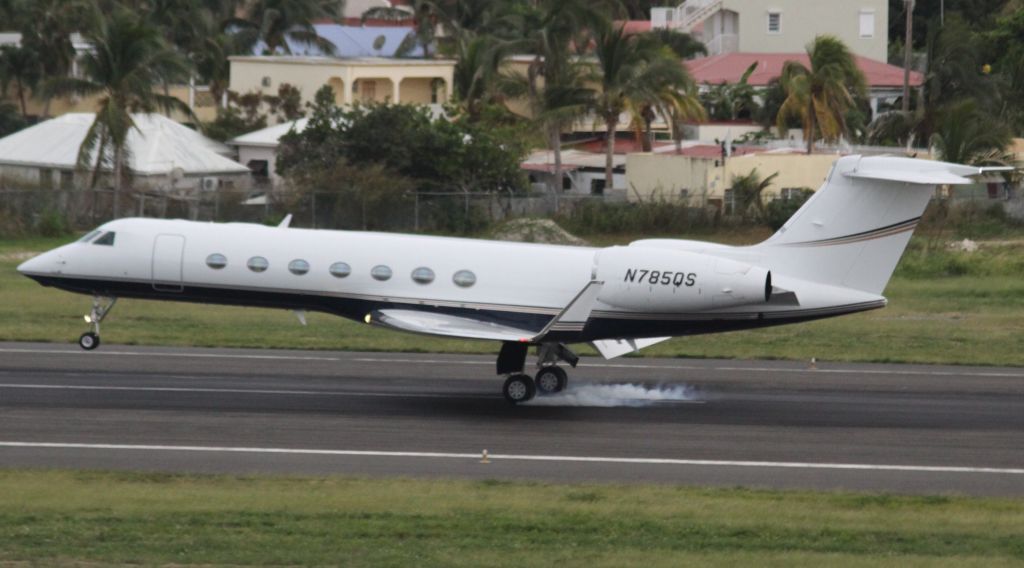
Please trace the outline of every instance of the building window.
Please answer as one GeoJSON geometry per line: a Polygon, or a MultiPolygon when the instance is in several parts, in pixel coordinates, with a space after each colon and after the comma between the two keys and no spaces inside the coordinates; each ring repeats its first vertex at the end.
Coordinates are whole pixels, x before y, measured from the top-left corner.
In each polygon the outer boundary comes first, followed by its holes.
{"type": "Polygon", "coordinates": [[[777,34],[781,33],[781,12],[769,12],[767,22],[767,32],[770,34],[777,34]]]}
{"type": "Polygon", "coordinates": [[[265,87],[270,87],[271,85],[271,78],[268,76],[264,76],[261,81],[262,86],[265,87]]]}
{"type": "MultiPolygon", "coordinates": [[[[97,239],[92,243],[95,245],[100,245],[113,246],[115,241],[116,233],[112,231],[106,233],[97,239]]],[[[226,258],[224,261],[226,265],[226,258]]]]}
{"type": "Polygon", "coordinates": [[[425,267],[419,267],[412,272],[411,276],[414,281],[420,284],[428,284],[434,281],[435,277],[435,273],[432,269],[425,267]]]}
{"type": "Polygon", "coordinates": [[[606,187],[606,179],[592,179],[590,185],[591,195],[603,195],[606,187]]]}
{"type": "Polygon", "coordinates": [[[217,270],[222,269],[227,266],[227,260],[225,256],[219,253],[215,253],[210,255],[206,258],[206,263],[209,267],[217,270]]]}
{"type": "Polygon", "coordinates": [[[390,279],[392,275],[392,271],[389,266],[381,265],[377,265],[371,269],[371,276],[375,279],[381,281],[385,281],[390,279]]]}
{"type": "Polygon", "coordinates": [[[344,262],[335,262],[329,267],[329,271],[331,275],[337,278],[345,278],[351,274],[351,269],[350,265],[344,262]]]}
{"type": "Polygon", "coordinates": [[[468,270],[460,270],[453,275],[453,282],[460,287],[470,287],[474,285],[476,281],[476,277],[474,273],[468,270]]]}
{"type": "Polygon", "coordinates": [[[269,266],[269,262],[265,257],[256,256],[249,259],[247,263],[247,267],[252,271],[257,273],[261,273],[267,270],[269,266]]]}
{"type": "Polygon", "coordinates": [[[309,263],[306,261],[301,259],[297,259],[289,262],[288,268],[290,272],[296,275],[304,275],[309,271],[310,267],[309,263]]]}
{"type": "Polygon", "coordinates": [[[873,38],[875,34],[875,12],[872,10],[862,10],[859,15],[859,32],[860,38],[873,38]]]}

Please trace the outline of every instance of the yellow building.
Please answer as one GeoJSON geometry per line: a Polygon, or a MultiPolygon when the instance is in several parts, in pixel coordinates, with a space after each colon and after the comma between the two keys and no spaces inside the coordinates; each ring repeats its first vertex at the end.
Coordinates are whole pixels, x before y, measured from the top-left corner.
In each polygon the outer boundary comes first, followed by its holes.
{"type": "Polygon", "coordinates": [[[719,206],[728,201],[726,192],[731,186],[734,178],[746,175],[756,169],[762,179],[775,173],[779,174],[764,194],[765,201],[786,196],[786,191],[807,188],[816,190],[821,186],[838,156],[833,154],[775,153],[753,153],[721,160],[720,156],[707,152],[682,155],[671,153],[637,153],[627,155],[626,178],[629,201],[667,200],[685,200],[693,206],[715,205],[719,206]]]}
{"type": "Polygon", "coordinates": [[[455,60],[380,58],[376,57],[342,58],[318,56],[232,56],[230,60],[230,90],[242,94],[255,92],[272,96],[276,95],[281,84],[287,83],[299,89],[304,102],[311,101],[316,91],[324,85],[332,87],[337,105],[348,105],[358,102],[381,102],[423,104],[443,104],[449,100],[455,64],[455,60]]]}

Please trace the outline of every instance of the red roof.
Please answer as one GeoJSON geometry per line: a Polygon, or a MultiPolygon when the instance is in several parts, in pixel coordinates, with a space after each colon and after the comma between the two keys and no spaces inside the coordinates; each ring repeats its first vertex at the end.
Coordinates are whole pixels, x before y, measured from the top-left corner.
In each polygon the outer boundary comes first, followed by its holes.
{"type": "Polygon", "coordinates": [[[614,25],[623,27],[625,35],[630,35],[648,32],[652,29],[650,20],[625,20],[623,21],[616,21],[614,25]]]}
{"type": "MultiPolygon", "coordinates": [[[[755,86],[766,86],[771,80],[780,76],[785,61],[795,60],[809,67],[809,56],[805,53],[794,54],[776,53],[726,53],[708,57],[685,61],[690,72],[698,83],[708,83],[713,84],[738,82],[748,67],[756,61],[758,65],[747,81],[755,86]]],[[[855,54],[856,65],[865,75],[869,87],[902,87],[903,83],[904,69],[855,54]]],[[[910,75],[910,86],[920,86],[923,82],[923,75],[913,70],[910,75]]]]}

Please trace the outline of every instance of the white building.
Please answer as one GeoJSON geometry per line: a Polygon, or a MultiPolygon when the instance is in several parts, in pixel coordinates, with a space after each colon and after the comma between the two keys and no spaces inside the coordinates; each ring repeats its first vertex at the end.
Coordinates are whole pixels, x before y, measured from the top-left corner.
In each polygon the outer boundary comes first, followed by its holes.
{"type": "Polygon", "coordinates": [[[237,148],[239,162],[245,165],[252,171],[255,180],[276,184],[279,180],[276,171],[277,148],[281,137],[292,131],[302,132],[308,123],[308,119],[304,118],[295,121],[285,122],[243,135],[230,140],[228,144],[237,148]]]}
{"type": "MultiPolygon", "coordinates": [[[[231,148],[159,114],[135,114],[133,118],[137,128],[130,129],[127,141],[128,169],[133,188],[169,192],[185,192],[218,188],[247,188],[251,177],[249,169],[229,158],[233,153],[231,148]]],[[[83,187],[86,181],[78,165],[79,150],[96,116],[90,113],[72,113],[42,122],[0,139],[0,188],[74,189],[83,187]]],[[[103,169],[109,177],[110,167],[103,169]]],[[[108,178],[104,185],[111,186],[108,178]]]]}
{"type": "Polygon", "coordinates": [[[833,35],[840,39],[856,54],[882,62],[887,60],[888,0],[756,0],[688,0],[675,7],[651,9],[652,28],[670,28],[695,35],[706,44],[710,55],[735,52],[756,53],[799,53],[818,35],[833,35]]]}

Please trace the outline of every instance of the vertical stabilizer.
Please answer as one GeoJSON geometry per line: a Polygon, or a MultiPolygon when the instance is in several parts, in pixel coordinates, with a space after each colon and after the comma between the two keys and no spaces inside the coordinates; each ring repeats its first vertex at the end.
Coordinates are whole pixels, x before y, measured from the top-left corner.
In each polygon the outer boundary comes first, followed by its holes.
{"type": "Polygon", "coordinates": [[[972,183],[965,177],[982,173],[981,168],[909,158],[848,156],[838,159],[825,183],[775,235],[755,247],[774,272],[810,281],[856,289],[877,294],[882,293],[909,241],[937,185],[972,183]]]}

